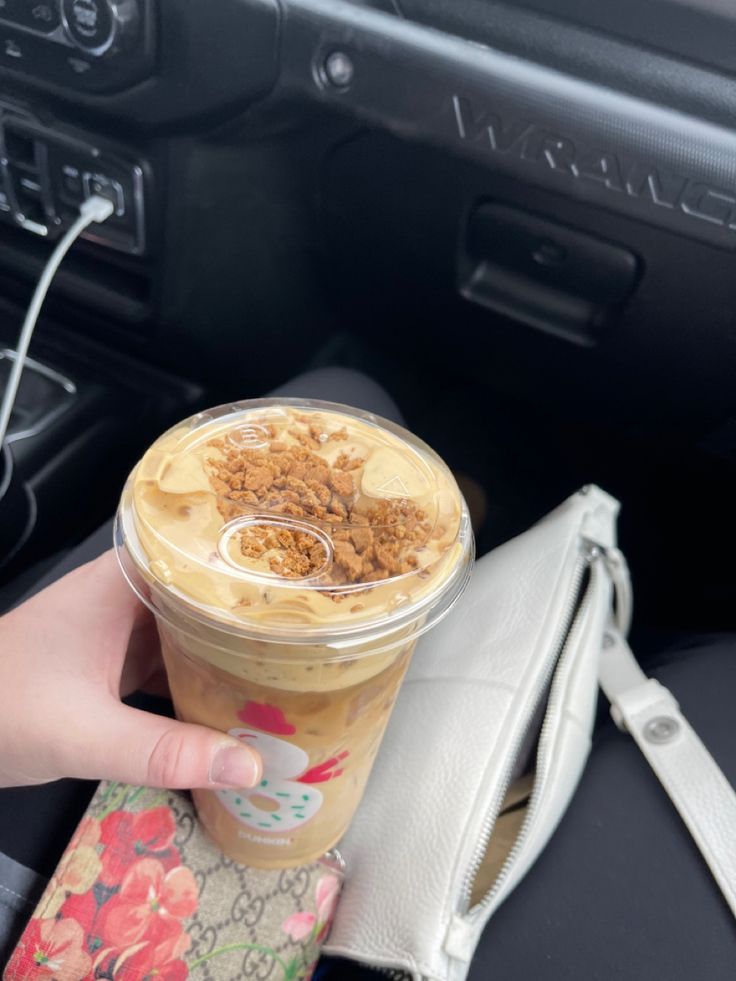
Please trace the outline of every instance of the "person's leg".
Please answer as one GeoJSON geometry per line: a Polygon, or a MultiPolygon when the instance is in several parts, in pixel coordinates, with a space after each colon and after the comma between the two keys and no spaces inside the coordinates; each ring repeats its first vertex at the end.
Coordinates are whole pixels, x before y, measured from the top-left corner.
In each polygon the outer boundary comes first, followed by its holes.
{"type": "MultiPolygon", "coordinates": [[[[95,784],[72,780],[64,780],[48,785],[0,790],[0,968],[6,960],[39,891],[54,869],[94,791],[95,784]]],[[[400,423],[402,419],[399,409],[388,394],[368,377],[357,372],[339,368],[326,368],[303,374],[276,389],[271,396],[312,398],[349,404],[400,423]]],[[[111,519],[70,553],[36,584],[29,595],[33,595],[75,568],[95,558],[111,547],[113,536],[111,519]]],[[[170,704],[161,699],[137,695],[135,705],[164,714],[170,710],[170,704]]]]}
{"type": "Polygon", "coordinates": [[[403,417],[397,405],[388,393],[377,383],[362,373],[346,368],[330,367],[307,372],[276,388],[269,397],[281,396],[319,399],[346,404],[378,415],[397,423],[403,424],[403,417]]]}
{"type": "MultiPolygon", "coordinates": [[[[732,916],[683,822],[636,745],[609,721],[596,735],[593,751],[579,788],[559,828],[533,870],[489,924],[470,974],[470,981],[488,978],[532,978],[536,981],[614,981],[645,977],[650,981],[731,981],[736,963],[736,933],[732,916]]],[[[685,714],[731,783],[736,786],[736,731],[734,726],[733,693],[736,688],[736,636],[720,636],[703,643],[699,648],[680,652],[667,664],[663,659],[652,674],[672,691],[685,714]]]]}

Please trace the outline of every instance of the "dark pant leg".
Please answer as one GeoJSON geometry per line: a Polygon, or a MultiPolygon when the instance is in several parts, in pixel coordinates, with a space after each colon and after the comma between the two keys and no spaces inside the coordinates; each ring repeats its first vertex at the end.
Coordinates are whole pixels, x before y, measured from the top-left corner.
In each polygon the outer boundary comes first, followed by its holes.
{"type": "MultiPolygon", "coordinates": [[[[95,789],[95,783],[72,780],[63,780],[48,785],[0,790],[0,966],[4,962],[47,877],[52,873],[95,789]]],[[[277,389],[273,394],[288,397],[314,398],[350,404],[398,422],[402,422],[400,412],[388,394],[368,377],[357,372],[339,368],[326,368],[304,374],[277,389]]],[[[36,593],[68,572],[101,554],[112,545],[112,520],[72,551],[33,588],[32,593],[36,593]]],[[[164,713],[171,707],[164,702],[140,696],[135,703],[140,707],[164,713]]]]}
{"type": "Polygon", "coordinates": [[[400,410],[389,394],[377,383],[367,376],[353,370],[335,367],[315,370],[305,373],[275,389],[271,396],[295,397],[320,399],[350,405],[383,417],[399,424],[404,424],[400,410]]]}
{"type": "MultiPolygon", "coordinates": [[[[632,739],[609,723],[599,731],[581,785],[550,844],[531,873],[489,923],[470,976],[471,981],[518,978],[539,981],[625,981],[727,981],[736,977],[736,929],[732,916],[686,828],[632,739]]],[[[736,724],[733,707],[736,684],[736,636],[720,636],[661,665],[653,674],[674,693],[683,711],[732,784],[736,786],[736,724]]]]}

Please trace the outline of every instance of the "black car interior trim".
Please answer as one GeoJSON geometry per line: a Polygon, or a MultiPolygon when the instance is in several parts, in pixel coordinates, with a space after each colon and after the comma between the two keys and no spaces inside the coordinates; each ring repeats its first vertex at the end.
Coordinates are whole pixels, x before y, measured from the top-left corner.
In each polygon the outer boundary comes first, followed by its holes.
{"type": "Polygon", "coordinates": [[[720,126],[452,35],[376,11],[331,0],[287,0],[283,32],[283,84],[377,123],[405,138],[423,140],[488,163],[509,174],[607,208],[732,249],[736,243],[736,132],[720,126]],[[349,85],[332,85],[321,66],[337,50],[354,64],[349,85]]]}

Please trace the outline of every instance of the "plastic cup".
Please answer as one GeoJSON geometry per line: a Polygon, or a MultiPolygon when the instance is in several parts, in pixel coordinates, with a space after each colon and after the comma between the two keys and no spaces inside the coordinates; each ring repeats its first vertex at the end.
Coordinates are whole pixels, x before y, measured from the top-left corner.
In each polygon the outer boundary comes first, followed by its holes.
{"type": "Polygon", "coordinates": [[[253,400],[219,407],[192,417],[160,436],[135,468],[124,489],[116,523],[116,543],[121,566],[133,588],[155,613],[177,717],[225,731],[259,749],[265,765],[261,785],[253,789],[192,792],[201,822],[221,849],[240,863],[267,868],[291,867],[315,860],[340,841],[358,805],[417,639],[448,612],[465,588],[472,568],[473,540],[467,507],[449,469],[425,443],[393,423],[348,407],[314,400],[253,400]]]}

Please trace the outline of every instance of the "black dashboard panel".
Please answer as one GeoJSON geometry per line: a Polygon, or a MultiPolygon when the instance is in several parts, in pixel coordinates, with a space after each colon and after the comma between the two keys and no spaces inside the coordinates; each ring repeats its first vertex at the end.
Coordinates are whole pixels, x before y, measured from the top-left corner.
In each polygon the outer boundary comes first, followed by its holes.
{"type": "Polygon", "coordinates": [[[444,0],[401,0],[405,18],[431,28],[466,39],[585,80],[708,120],[730,126],[736,112],[736,84],[731,75],[665,52],[660,48],[646,46],[643,38],[631,41],[607,32],[520,5],[490,0],[455,0],[451,5],[444,0]]]}
{"type": "MultiPolygon", "coordinates": [[[[40,98],[52,105],[64,104],[75,112],[112,118],[141,129],[183,124],[186,120],[219,113],[225,116],[270,90],[277,77],[278,0],[218,0],[214,4],[196,0],[43,0],[42,6],[50,12],[49,32],[28,25],[25,15],[21,24],[0,20],[0,85],[4,94],[26,99],[40,98]],[[90,10],[107,11],[128,8],[129,16],[123,25],[112,29],[108,18],[99,33],[86,38],[69,25],[73,10],[84,15],[81,26],[101,23],[91,19],[90,10]]],[[[17,4],[28,7],[30,0],[13,0],[17,4]]]]}
{"type": "Polygon", "coordinates": [[[46,80],[77,91],[105,91],[130,85],[154,70],[155,40],[155,22],[153,0],[31,0],[6,0],[0,8],[0,64],[17,74],[46,80]]]}
{"type": "MultiPolygon", "coordinates": [[[[634,94],[490,46],[377,11],[323,0],[291,0],[284,15],[282,81],[297,92],[389,128],[402,137],[439,145],[521,179],[571,197],[730,249],[736,247],[736,137],[731,124],[716,123],[647,97],[645,90],[634,94]],[[347,81],[331,78],[330,59],[338,56],[352,66],[347,81]]],[[[478,10],[478,4],[464,3],[465,11],[478,10]]]]}
{"type": "MultiPolygon", "coordinates": [[[[736,81],[718,72],[624,40],[620,31],[596,29],[569,14],[491,0],[111,0],[44,0],[31,10],[19,0],[0,6],[0,276],[0,285],[21,297],[42,266],[49,240],[68,222],[81,196],[102,190],[116,201],[115,217],[70,255],[54,287],[81,329],[119,335],[127,345],[177,335],[162,357],[198,358],[206,346],[201,332],[216,329],[239,349],[249,337],[242,324],[259,323],[261,344],[291,350],[296,363],[306,344],[295,325],[305,318],[310,330],[324,330],[315,296],[325,287],[316,277],[323,223],[320,204],[329,190],[319,184],[321,160],[362,127],[388,131],[426,153],[443,152],[450,183],[465,164],[589,210],[592,224],[605,212],[631,224],[730,253],[736,245],[736,81]],[[4,53],[3,40],[21,48],[22,58],[4,53]],[[30,43],[39,45],[44,57],[26,58],[30,43]],[[72,69],[60,80],[57,59],[72,69]]],[[[637,251],[622,233],[618,242],[634,256],[637,251]]],[[[595,238],[595,228],[579,223],[579,230],[595,238]]],[[[629,284],[612,305],[622,306],[629,284]]]]}
{"type": "Polygon", "coordinates": [[[698,63],[731,71],[736,70],[736,6],[728,0],[597,0],[516,0],[518,5],[546,13],[578,25],[589,27],[643,45],[687,58],[698,63]]]}

